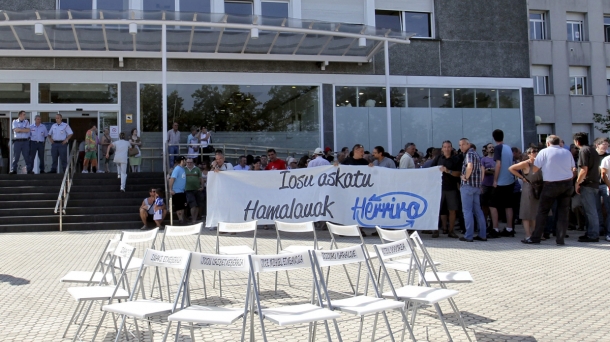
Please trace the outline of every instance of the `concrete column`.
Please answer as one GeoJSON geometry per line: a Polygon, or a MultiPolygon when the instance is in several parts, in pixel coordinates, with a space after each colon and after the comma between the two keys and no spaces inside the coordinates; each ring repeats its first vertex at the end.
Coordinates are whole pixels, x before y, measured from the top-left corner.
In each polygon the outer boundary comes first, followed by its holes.
{"type": "MultiPolygon", "coordinates": [[[[121,82],[121,112],[119,116],[121,131],[128,135],[132,128],[137,128],[137,123],[139,120],[139,113],[137,113],[137,91],[138,91],[136,82],[121,82]],[[132,114],[132,123],[127,123],[127,114],[132,114]]],[[[142,132],[137,132],[140,134],[142,132]]]]}
{"type": "Polygon", "coordinates": [[[323,140],[323,144],[322,148],[329,146],[335,151],[337,147],[335,146],[334,135],[334,117],[333,84],[322,84],[322,108],[323,140]]]}

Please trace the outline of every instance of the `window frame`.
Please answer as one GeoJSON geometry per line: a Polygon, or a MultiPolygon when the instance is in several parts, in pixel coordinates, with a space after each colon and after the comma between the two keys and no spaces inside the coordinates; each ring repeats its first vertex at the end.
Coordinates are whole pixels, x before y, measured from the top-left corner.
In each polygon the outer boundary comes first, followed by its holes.
{"type": "Polygon", "coordinates": [[[570,96],[584,96],[588,95],[587,90],[588,92],[587,81],[587,76],[570,76],[569,78],[570,84],[570,88],[572,84],[572,81],[574,81],[574,85],[575,89],[573,94],[571,88],[570,91],[570,96]],[[578,84],[579,84],[578,80],[580,80],[582,85],[582,94],[579,94],[577,88],[578,90],[578,84]]]}
{"type": "Polygon", "coordinates": [[[610,17],[609,15],[605,15],[607,16],[604,16],[604,30],[605,42],[610,43],[610,17]]]}
{"type": "Polygon", "coordinates": [[[572,36],[567,36],[567,41],[580,42],[585,41],[584,32],[584,22],[581,20],[566,20],[566,30],[568,26],[572,26],[572,36]],[[578,27],[579,37],[579,39],[574,39],[574,27],[578,27]]]}
{"type": "MultiPolygon", "coordinates": [[[[434,12],[414,11],[401,10],[389,9],[384,9],[376,8],[375,11],[375,17],[378,11],[389,12],[398,12],[399,16],[401,31],[406,33],[406,13],[424,14],[428,15],[428,31],[429,36],[414,36],[409,39],[434,39],[435,35],[434,22],[434,12]]],[[[378,28],[376,23],[375,21],[375,27],[378,28]]]]}
{"type": "Polygon", "coordinates": [[[537,75],[533,75],[532,78],[534,82],[534,95],[548,95],[550,94],[549,89],[549,76],[537,75]],[[543,92],[540,91],[540,86],[539,82],[542,81],[542,86],[543,92]]]}
{"type": "Polygon", "coordinates": [[[607,79],[607,96],[610,96],[610,79],[607,79]]]}
{"type": "MultiPolygon", "coordinates": [[[[539,14],[541,15],[541,19],[535,19],[529,18],[530,30],[530,40],[546,40],[548,39],[547,35],[546,18],[546,13],[544,12],[536,11],[532,11],[528,14],[530,15],[535,14],[539,14]],[[542,30],[540,39],[535,38],[531,36],[531,25],[534,23],[541,23],[542,30]]],[[[534,29],[536,28],[534,25],[534,29]]]]}

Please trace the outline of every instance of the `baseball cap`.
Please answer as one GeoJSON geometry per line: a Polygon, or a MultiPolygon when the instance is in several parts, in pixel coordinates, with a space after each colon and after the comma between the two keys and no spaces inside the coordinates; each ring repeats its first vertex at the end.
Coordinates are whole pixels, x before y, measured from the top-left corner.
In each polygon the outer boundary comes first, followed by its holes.
{"type": "Polygon", "coordinates": [[[183,160],[185,160],[187,159],[183,156],[177,156],[176,158],[175,156],[175,161],[179,162],[183,160]]]}
{"type": "Polygon", "coordinates": [[[289,164],[294,162],[298,162],[297,161],[296,159],[291,157],[292,158],[289,158],[287,163],[289,164]]]}
{"type": "Polygon", "coordinates": [[[326,152],[332,151],[332,149],[331,148],[327,146],[324,150],[326,152]]]}
{"type": "Polygon", "coordinates": [[[315,149],[313,154],[316,155],[320,155],[324,154],[323,150],[321,148],[317,148],[315,149]]]}

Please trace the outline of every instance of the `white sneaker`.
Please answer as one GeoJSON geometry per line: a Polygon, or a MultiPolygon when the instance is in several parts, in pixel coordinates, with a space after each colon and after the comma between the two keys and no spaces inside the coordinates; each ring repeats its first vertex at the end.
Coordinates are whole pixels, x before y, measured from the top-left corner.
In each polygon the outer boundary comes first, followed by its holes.
{"type": "Polygon", "coordinates": [[[89,173],[87,170],[83,170],[82,173],[84,174],[89,173]]]}
{"type": "Polygon", "coordinates": [[[117,178],[121,178],[121,175],[119,174],[117,174],[117,178]]]}
{"type": "Polygon", "coordinates": [[[104,173],[106,172],[102,170],[98,170],[97,173],[104,173]]]}
{"type": "Polygon", "coordinates": [[[606,237],[606,241],[610,241],[610,235],[609,235],[607,236],[606,237]]]}
{"type": "Polygon", "coordinates": [[[120,189],[121,192],[125,192],[125,189],[123,188],[120,189]]]}

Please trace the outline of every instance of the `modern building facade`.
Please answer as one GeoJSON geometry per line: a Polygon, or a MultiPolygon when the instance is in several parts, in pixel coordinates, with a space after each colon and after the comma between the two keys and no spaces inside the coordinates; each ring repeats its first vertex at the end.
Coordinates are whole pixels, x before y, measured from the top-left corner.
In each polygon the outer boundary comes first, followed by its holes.
{"type": "Polygon", "coordinates": [[[379,144],[394,154],[408,142],[415,142],[421,151],[450,139],[456,147],[459,139],[466,136],[479,146],[490,141],[494,128],[504,129],[508,144],[520,147],[536,141],[533,83],[530,72],[527,0],[512,1],[509,7],[503,0],[330,0],[50,0],[34,1],[0,0],[0,121],[5,157],[10,141],[10,121],[22,108],[33,118],[40,114],[44,122],[52,121],[55,113],[61,113],[74,129],[76,139],[80,141],[93,118],[99,128],[109,127],[125,133],[136,127],[151,155],[160,155],[164,128],[178,121],[185,140],[191,125],[205,126],[213,132],[213,142],[311,149],[325,145],[337,150],[361,142],[368,150],[379,144]]]}
{"type": "Polygon", "coordinates": [[[578,132],[585,132],[596,138],[602,135],[593,122],[593,113],[606,113],[609,107],[610,85],[610,32],[610,0],[585,0],[579,1],[555,0],[529,0],[531,73],[534,84],[535,111],[540,120],[537,130],[540,139],[544,139],[548,134],[555,133],[563,137],[569,137],[566,142],[571,141],[571,134],[578,132]]]}

